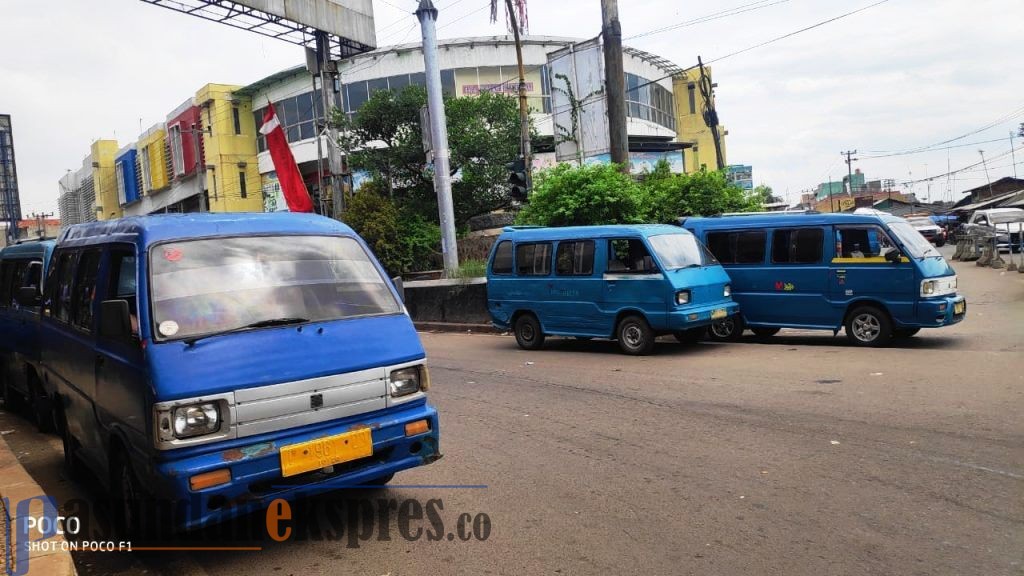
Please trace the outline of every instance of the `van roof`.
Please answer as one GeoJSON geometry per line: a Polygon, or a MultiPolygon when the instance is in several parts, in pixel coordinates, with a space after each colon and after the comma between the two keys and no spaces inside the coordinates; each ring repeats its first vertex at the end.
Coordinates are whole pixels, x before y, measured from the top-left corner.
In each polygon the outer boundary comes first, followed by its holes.
{"type": "Polygon", "coordinates": [[[40,240],[38,241],[28,241],[22,242],[8,246],[0,250],[0,258],[5,258],[33,256],[38,256],[41,254],[48,254],[54,248],[55,240],[40,240]]]}
{"type": "Polygon", "coordinates": [[[83,245],[120,241],[143,245],[169,240],[205,237],[248,235],[255,234],[354,234],[350,227],[340,222],[314,214],[277,212],[273,213],[207,213],[161,214],[137,216],[71,226],[61,234],[58,242],[62,245],[83,245]]]}
{"type": "Polygon", "coordinates": [[[842,224],[863,224],[883,222],[902,222],[902,218],[886,214],[811,213],[806,214],[785,214],[715,217],[703,217],[685,218],[681,222],[685,227],[716,228],[764,228],[794,226],[842,224]]]}
{"type": "Polygon", "coordinates": [[[639,224],[637,225],[607,225],[556,227],[524,227],[510,226],[503,229],[502,238],[512,238],[517,241],[534,241],[561,240],[581,238],[608,238],[626,235],[634,236],[639,235],[646,237],[663,234],[670,234],[689,233],[684,229],[674,225],[656,224],[639,224]]]}

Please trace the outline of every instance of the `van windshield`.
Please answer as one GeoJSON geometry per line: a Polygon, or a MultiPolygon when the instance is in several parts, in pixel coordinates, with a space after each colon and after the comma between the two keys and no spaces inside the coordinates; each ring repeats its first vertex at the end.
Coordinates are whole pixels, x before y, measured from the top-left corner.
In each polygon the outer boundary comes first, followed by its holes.
{"type": "Polygon", "coordinates": [[[676,233],[651,236],[647,239],[663,267],[668,270],[717,264],[715,257],[691,234],[676,233]]]}
{"type": "Polygon", "coordinates": [[[359,316],[400,313],[402,308],[364,249],[353,238],[317,236],[265,236],[199,239],[158,245],[151,250],[151,296],[156,339],[178,339],[219,333],[256,325],[288,321],[325,321],[359,316]]]}
{"type": "Polygon", "coordinates": [[[937,249],[925,238],[909,223],[905,221],[899,222],[888,222],[887,224],[890,230],[894,233],[910,254],[914,258],[932,257],[941,256],[937,249]]]}

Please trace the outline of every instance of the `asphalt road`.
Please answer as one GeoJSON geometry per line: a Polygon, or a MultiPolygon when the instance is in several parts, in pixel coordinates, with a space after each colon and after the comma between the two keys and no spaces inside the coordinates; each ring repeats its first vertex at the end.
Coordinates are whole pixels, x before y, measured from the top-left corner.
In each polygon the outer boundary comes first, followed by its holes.
{"type": "MultiPolygon", "coordinates": [[[[767,343],[703,344],[688,348],[669,341],[659,343],[655,355],[639,358],[620,356],[613,343],[552,340],[542,352],[521,352],[509,335],[423,334],[433,376],[432,398],[442,414],[442,461],[397,476],[397,487],[318,499],[315,506],[330,507],[336,498],[441,500],[446,533],[462,513],[488,515],[491,529],[486,540],[407,541],[394,530],[390,541],[371,539],[354,548],[343,541],[266,542],[260,552],[148,553],[80,553],[75,557],[80,574],[358,574],[375,575],[444,574],[937,574],[1024,575],[1024,276],[955,263],[969,304],[967,320],[952,328],[925,331],[898,348],[856,349],[828,333],[784,331],[767,343]]],[[[0,413],[0,430],[44,487],[60,499],[92,496],[92,489],[65,481],[60,470],[60,442],[35,434],[17,417],[0,413]]],[[[262,515],[239,521],[262,524],[262,515]]]]}

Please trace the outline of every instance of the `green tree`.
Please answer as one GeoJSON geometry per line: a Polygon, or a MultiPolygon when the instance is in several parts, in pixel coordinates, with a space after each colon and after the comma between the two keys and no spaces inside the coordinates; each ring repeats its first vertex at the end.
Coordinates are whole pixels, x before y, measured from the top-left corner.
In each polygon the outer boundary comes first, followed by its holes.
{"type": "Polygon", "coordinates": [[[400,236],[399,213],[393,201],[380,193],[373,184],[366,184],[349,201],[343,220],[364,239],[389,274],[397,275],[406,271],[411,264],[407,250],[403,244],[400,236]]]}
{"type": "Polygon", "coordinates": [[[537,173],[534,178],[533,190],[528,203],[517,216],[517,223],[550,226],[633,223],[643,222],[644,191],[633,178],[620,172],[615,164],[594,164],[578,167],[567,164],[560,164],[554,168],[537,173]]]}
{"type": "Polygon", "coordinates": [[[740,212],[759,210],[763,201],[755,195],[745,193],[740,187],[728,181],[723,171],[700,171],[689,174],[672,174],[666,162],[662,161],[644,178],[644,186],[646,190],[646,220],[657,222],[673,222],[681,216],[721,214],[727,212],[740,212]]]}
{"type": "MultiPolygon", "coordinates": [[[[427,104],[423,87],[411,86],[399,92],[378,90],[351,118],[338,114],[335,119],[342,128],[341,147],[349,153],[349,161],[352,169],[368,171],[374,179],[383,183],[385,192],[402,205],[434,221],[438,218],[432,176],[425,163],[420,122],[420,109],[427,104]]],[[[453,181],[452,187],[456,224],[463,227],[471,217],[508,206],[511,202],[506,165],[518,156],[520,127],[516,100],[508,96],[486,92],[477,97],[446,99],[445,104],[453,181]]]]}
{"type": "Polygon", "coordinates": [[[782,201],[782,198],[774,195],[773,190],[769,185],[761,184],[755,187],[754,187],[752,195],[754,199],[764,204],[774,203],[782,201]]]}

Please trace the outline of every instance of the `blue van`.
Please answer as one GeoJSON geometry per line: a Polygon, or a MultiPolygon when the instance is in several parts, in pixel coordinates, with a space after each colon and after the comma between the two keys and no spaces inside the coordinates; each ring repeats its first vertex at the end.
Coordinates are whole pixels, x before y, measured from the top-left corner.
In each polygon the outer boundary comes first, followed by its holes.
{"type": "Polygon", "coordinates": [[[72,226],[61,235],[53,254],[41,305],[43,380],[54,395],[54,408],[70,472],[83,465],[110,489],[118,523],[130,533],[139,529],[145,502],[187,502],[187,518],[175,518],[177,527],[189,529],[218,522],[281,498],[307,496],[346,486],[387,483],[396,472],[440,459],[438,415],[425,396],[430,383],[424,349],[394,286],[362,240],[346,224],[310,214],[203,214],[143,216],[72,226]]]}
{"type": "Polygon", "coordinates": [[[610,225],[556,228],[506,227],[492,248],[487,269],[488,308],[495,327],[513,330],[519,347],[530,350],[541,348],[546,335],[615,339],[624,353],[637,355],[650,353],[659,334],[673,334],[683,344],[699,340],[711,322],[735,314],[739,309],[730,296],[729,278],[723,269],[694,235],[679,227],[667,225],[610,225]]]}
{"type": "Polygon", "coordinates": [[[902,218],[886,215],[876,215],[802,213],[798,214],[767,214],[685,219],[681,223],[699,237],[727,270],[742,314],[712,326],[710,334],[713,339],[734,340],[748,327],[759,337],[771,337],[781,328],[826,329],[836,334],[844,326],[848,339],[856,345],[883,346],[893,338],[913,337],[921,328],[947,326],[963,320],[967,308],[964,297],[957,294],[957,276],[935,247],[902,218]]]}
{"type": "Polygon", "coordinates": [[[25,242],[9,246],[0,251],[0,378],[5,406],[10,409],[24,407],[31,413],[41,431],[52,430],[52,416],[39,374],[38,338],[39,334],[39,309],[37,305],[20,305],[18,297],[20,293],[36,295],[41,294],[42,284],[54,245],[52,240],[25,242]]]}

